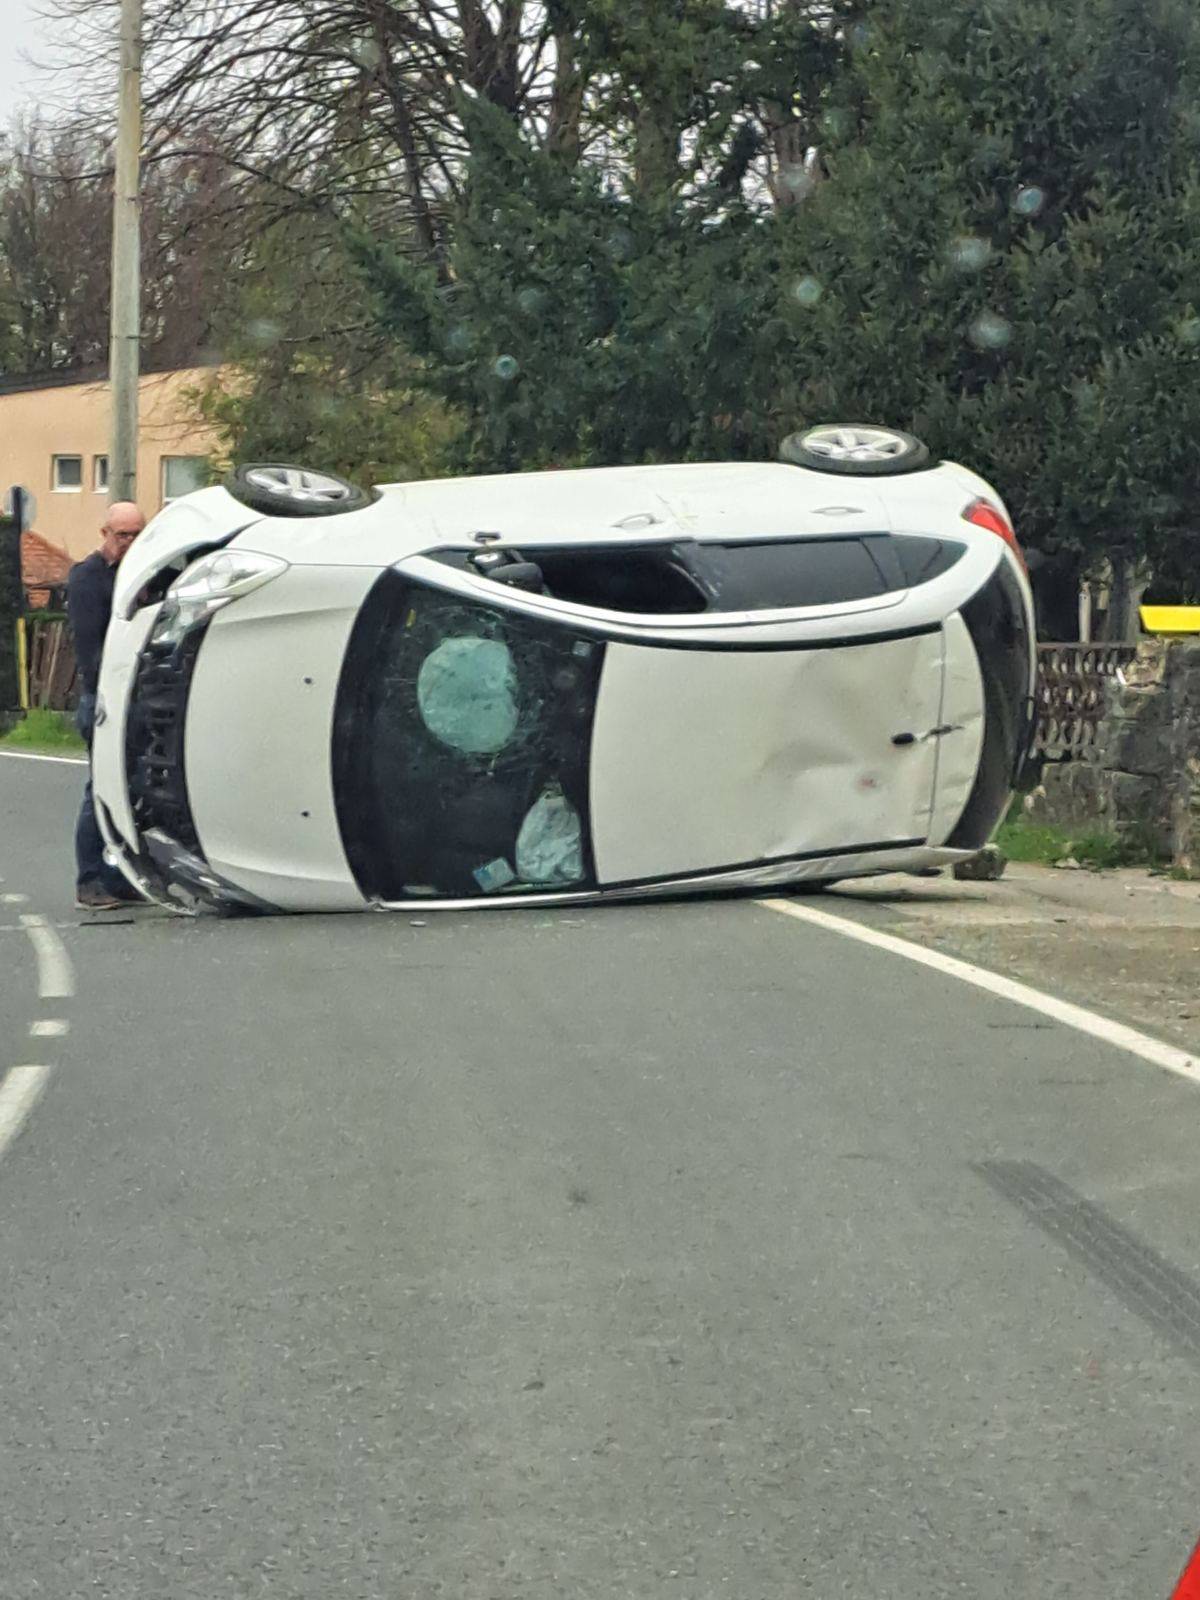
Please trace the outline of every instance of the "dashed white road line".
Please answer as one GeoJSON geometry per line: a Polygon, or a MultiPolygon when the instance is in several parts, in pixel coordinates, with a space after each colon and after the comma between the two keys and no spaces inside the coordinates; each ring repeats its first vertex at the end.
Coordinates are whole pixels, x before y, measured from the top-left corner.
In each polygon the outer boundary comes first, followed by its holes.
{"type": "Polygon", "coordinates": [[[21,922],[33,946],[38,964],[39,997],[43,999],[71,998],[75,990],[73,967],[64,944],[47,919],[38,915],[28,914],[21,917],[21,922]]]}
{"type": "Polygon", "coordinates": [[[31,1037],[45,1038],[54,1037],[63,1037],[68,1034],[70,1026],[68,1021],[61,1019],[44,1019],[33,1022],[29,1030],[31,1037]]]}
{"type": "Polygon", "coordinates": [[[0,896],[0,903],[13,905],[20,904],[26,904],[29,900],[29,896],[24,894],[11,892],[6,892],[0,896]]]}
{"type": "Polygon", "coordinates": [[[1200,1058],[1133,1028],[989,970],[799,902],[771,898],[757,903],[765,908],[898,956],[965,982],[1006,1000],[1011,1001],[1192,1081],[1200,1084],[1200,1058]]]}
{"type": "Polygon", "coordinates": [[[85,766],[89,765],[87,757],[76,757],[60,756],[23,751],[0,749],[0,758],[28,761],[85,766]]]}
{"type": "Polygon", "coordinates": [[[0,1083],[0,1156],[16,1137],[43,1090],[51,1074],[51,1068],[43,1065],[25,1065],[12,1068],[0,1083]]]}

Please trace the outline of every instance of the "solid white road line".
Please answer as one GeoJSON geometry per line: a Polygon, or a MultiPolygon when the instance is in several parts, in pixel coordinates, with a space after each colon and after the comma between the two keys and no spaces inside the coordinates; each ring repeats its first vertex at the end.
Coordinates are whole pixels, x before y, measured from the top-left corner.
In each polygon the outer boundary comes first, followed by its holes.
{"type": "Polygon", "coordinates": [[[0,757],[11,759],[83,766],[88,766],[88,761],[86,757],[66,757],[11,750],[0,750],[0,757]]]}
{"type": "Polygon", "coordinates": [[[70,998],[74,993],[74,975],[72,965],[64,944],[45,917],[30,914],[21,916],[21,922],[31,940],[37,960],[39,980],[39,998],[44,999],[70,998]]]}
{"type": "Polygon", "coordinates": [[[45,1019],[36,1021],[30,1026],[30,1036],[35,1037],[64,1037],[69,1031],[70,1025],[68,1021],[59,1019],[45,1019]]]}
{"type": "Polygon", "coordinates": [[[0,1156],[16,1137],[43,1090],[50,1075],[51,1067],[37,1065],[26,1065],[12,1068],[0,1084],[0,1156]]]}
{"type": "Polygon", "coordinates": [[[980,989],[1034,1011],[1200,1084],[1200,1058],[1089,1010],[973,964],[815,908],[791,900],[770,899],[757,902],[765,908],[896,955],[971,984],[980,989]]]}

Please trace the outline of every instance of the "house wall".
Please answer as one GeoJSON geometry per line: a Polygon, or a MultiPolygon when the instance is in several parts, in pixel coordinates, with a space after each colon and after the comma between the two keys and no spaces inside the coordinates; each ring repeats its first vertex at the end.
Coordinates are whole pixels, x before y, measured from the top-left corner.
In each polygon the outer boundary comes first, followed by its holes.
{"type": "MultiPolygon", "coordinates": [[[[107,491],[95,489],[95,460],[109,455],[110,387],[106,381],[0,393],[0,488],[16,483],[32,491],[37,503],[31,526],[77,560],[94,550],[108,501],[107,491]],[[81,489],[54,488],[52,462],[56,455],[82,456],[83,483],[81,489]]],[[[189,393],[210,384],[216,375],[210,367],[143,375],[140,384],[140,433],[138,459],[138,501],[148,518],[164,504],[164,457],[207,458],[216,448],[216,434],[197,420],[189,393]]]]}

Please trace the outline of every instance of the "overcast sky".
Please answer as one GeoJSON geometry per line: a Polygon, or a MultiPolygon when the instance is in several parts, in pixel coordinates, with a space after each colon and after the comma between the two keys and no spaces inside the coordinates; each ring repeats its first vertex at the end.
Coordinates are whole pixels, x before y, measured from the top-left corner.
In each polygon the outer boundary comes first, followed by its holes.
{"type": "Polygon", "coordinates": [[[50,42],[36,13],[41,7],[41,0],[0,0],[0,122],[7,122],[13,110],[32,108],[38,101],[40,95],[53,91],[61,93],[63,80],[52,81],[46,74],[37,72],[23,57],[24,53],[43,60],[51,54],[50,42]]]}

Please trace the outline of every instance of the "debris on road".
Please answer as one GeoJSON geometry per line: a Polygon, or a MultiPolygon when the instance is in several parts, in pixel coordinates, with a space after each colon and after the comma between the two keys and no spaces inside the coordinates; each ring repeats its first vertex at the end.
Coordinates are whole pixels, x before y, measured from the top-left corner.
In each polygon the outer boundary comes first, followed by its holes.
{"type": "Polygon", "coordinates": [[[993,843],[986,846],[977,854],[965,860],[955,863],[953,869],[953,877],[959,881],[986,882],[1000,880],[1008,864],[1008,858],[998,845],[993,843]]]}

